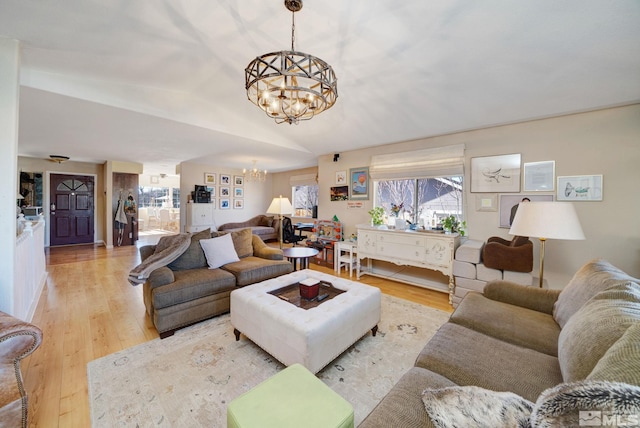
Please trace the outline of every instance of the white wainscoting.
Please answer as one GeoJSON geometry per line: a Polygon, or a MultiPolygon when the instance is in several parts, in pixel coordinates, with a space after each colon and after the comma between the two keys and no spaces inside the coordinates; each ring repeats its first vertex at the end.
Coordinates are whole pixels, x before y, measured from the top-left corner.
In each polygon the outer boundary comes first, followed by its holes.
{"type": "Polygon", "coordinates": [[[45,236],[45,219],[41,216],[37,221],[19,220],[18,230],[22,232],[17,236],[16,243],[15,274],[15,279],[13,295],[13,316],[28,322],[32,320],[38,301],[47,277],[44,248],[45,236]]]}

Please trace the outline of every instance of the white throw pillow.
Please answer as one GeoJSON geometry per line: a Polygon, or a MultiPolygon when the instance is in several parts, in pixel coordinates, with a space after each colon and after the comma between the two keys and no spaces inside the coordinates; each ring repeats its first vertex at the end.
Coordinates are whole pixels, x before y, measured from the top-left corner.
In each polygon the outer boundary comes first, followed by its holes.
{"type": "Polygon", "coordinates": [[[199,241],[205,255],[209,268],[210,269],[214,269],[229,263],[240,261],[234,246],[232,239],[231,234],[227,234],[219,237],[208,239],[202,239],[199,241]]]}

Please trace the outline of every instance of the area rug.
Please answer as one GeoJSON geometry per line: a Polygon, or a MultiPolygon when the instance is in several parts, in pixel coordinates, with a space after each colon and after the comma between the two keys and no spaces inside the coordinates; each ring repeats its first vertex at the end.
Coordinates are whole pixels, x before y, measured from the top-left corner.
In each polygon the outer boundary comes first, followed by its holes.
{"type": "MultiPolygon", "coordinates": [[[[237,342],[227,314],[178,331],[174,336],[162,340],[158,339],[91,361],[88,365],[88,378],[92,427],[227,427],[226,406],[235,398],[281,370],[284,366],[244,336],[237,342]]],[[[449,317],[448,313],[383,294],[381,322],[375,338],[370,332],[317,374],[320,379],[354,406],[356,427],[408,369],[413,366],[415,359],[428,340],[449,317]]]]}

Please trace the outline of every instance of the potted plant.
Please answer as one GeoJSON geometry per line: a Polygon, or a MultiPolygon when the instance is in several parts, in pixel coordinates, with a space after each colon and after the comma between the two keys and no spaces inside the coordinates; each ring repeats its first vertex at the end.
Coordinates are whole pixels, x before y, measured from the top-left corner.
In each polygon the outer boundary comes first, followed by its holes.
{"type": "Polygon", "coordinates": [[[374,207],[374,208],[368,211],[368,213],[371,217],[372,221],[373,226],[379,226],[383,224],[384,210],[382,207],[374,207]]]}
{"type": "Polygon", "coordinates": [[[442,222],[444,231],[448,233],[458,233],[462,236],[465,236],[466,221],[460,222],[454,215],[450,215],[443,218],[442,222]]]}

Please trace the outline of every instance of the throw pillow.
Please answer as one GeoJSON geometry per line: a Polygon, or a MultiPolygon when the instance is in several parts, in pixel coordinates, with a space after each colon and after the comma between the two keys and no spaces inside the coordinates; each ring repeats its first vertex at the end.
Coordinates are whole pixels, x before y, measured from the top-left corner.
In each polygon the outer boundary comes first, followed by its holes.
{"type": "Polygon", "coordinates": [[[497,392],[474,386],[456,386],[437,389],[427,389],[423,391],[422,398],[426,410],[434,426],[438,428],[457,428],[461,427],[494,428],[522,428],[529,427],[529,416],[534,404],[512,392],[497,392]]]}
{"type": "Polygon", "coordinates": [[[571,382],[585,379],[593,370],[598,362],[605,354],[623,335],[630,326],[640,320],[640,285],[630,282],[616,285],[598,293],[570,318],[560,333],[558,341],[558,359],[564,381],[571,382]]]}
{"type": "Polygon", "coordinates": [[[593,370],[586,379],[588,380],[596,380],[622,382],[638,386],[640,386],[640,320],[629,327],[621,338],[610,347],[602,358],[598,362],[593,370]]]}
{"type": "Polygon", "coordinates": [[[531,427],[544,428],[588,426],[636,426],[638,422],[636,418],[640,415],[640,387],[630,385],[622,383],[601,381],[583,381],[572,383],[564,383],[544,391],[539,397],[531,414],[531,427]],[[616,421],[612,424],[606,422],[616,421]]]}
{"type": "Polygon", "coordinates": [[[217,236],[221,236],[225,234],[230,234],[233,242],[234,247],[238,257],[242,258],[254,255],[253,254],[253,239],[252,232],[251,228],[245,228],[240,230],[231,232],[219,232],[217,236]]]}
{"type": "Polygon", "coordinates": [[[230,234],[226,234],[219,237],[207,239],[203,239],[199,241],[206,258],[210,270],[211,269],[215,269],[223,265],[234,262],[240,261],[234,247],[231,235],[230,234]]]}
{"type": "Polygon", "coordinates": [[[178,271],[206,267],[207,263],[199,243],[200,239],[208,239],[212,235],[209,228],[191,235],[191,242],[187,250],[179,257],[168,265],[167,265],[171,270],[178,271]]]}

